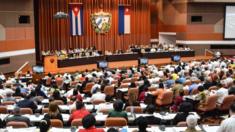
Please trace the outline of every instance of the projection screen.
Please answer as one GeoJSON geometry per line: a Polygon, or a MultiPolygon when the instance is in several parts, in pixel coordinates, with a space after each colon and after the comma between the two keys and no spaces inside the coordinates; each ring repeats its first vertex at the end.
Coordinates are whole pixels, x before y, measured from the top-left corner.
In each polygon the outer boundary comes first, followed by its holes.
{"type": "Polygon", "coordinates": [[[235,5],[226,5],[225,10],[225,15],[224,30],[224,39],[235,39],[235,5]]]}

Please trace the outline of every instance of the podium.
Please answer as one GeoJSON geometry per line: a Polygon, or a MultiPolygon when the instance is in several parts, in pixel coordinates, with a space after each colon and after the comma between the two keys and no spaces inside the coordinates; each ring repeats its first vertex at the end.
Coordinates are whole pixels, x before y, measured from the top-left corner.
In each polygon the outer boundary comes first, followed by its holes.
{"type": "Polygon", "coordinates": [[[58,71],[58,67],[57,63],[58,57],[56,56],[45,56],[44,59],[44,72],[47,73],[51,72],[52,73],[56,73],[58,71]]]}

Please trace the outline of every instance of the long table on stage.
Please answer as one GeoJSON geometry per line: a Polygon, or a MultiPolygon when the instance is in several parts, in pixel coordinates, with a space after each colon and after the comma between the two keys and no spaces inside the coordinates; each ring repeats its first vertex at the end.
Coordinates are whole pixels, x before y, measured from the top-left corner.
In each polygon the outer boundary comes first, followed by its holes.
{"type": "Polygon", "coordinates": [[[66,59],[62,60],[58,60],[58,66],[59,68],[66,67],[76,66],[80,65],[95,64],[98,62],[96,61],[100,61],[105,59],[104,56],[96,56],[94,57],[88,57],[78,58],[66,59]]]}
{"type": "Polygon", "coordinates": [[[174,55],[178,55],[182,57],[191,57],[195,56],[195,52],[193,51],[170,51],[172,52],[167,51],[169,52],[165,52],[145,53],[141,54],[135,53],[117,54],[111,55],[102,56],[90,57],[76,58],[70,59],[58,60],[58,66],[59,68],[75,66],[91,64],[96,64],[98,61],[105,60],[108,62],[126,61],[135,60],[136,60],[137,62],[138,58],[143,57],[150,59],[165,58],[169,58],[174,55]]]}
{"type": "Polygon", "coordinates": [[[187,61],[196,60],[207,60],[211,59],[211,56],[195,56],[195,51],[170,51],[166,52],[144,53],[140,54],[136,53],[128,54],[120,54],[101,56],[91,57],[77,58],[69,59],[59,60],[57,56],[46,56],[44,59],[44,68],[46,73],[50,72],[55,73],[73,72],[80,71],[97,69],[97,62],[99,61],[106,60],[108,63],[108,67],[111,68],[119,68],[124,67],[137,66],[138,64],[138,60],[140,57],[144,57],[149,59],[149,64],[160,65],[168,64],[171,63],[171,58],[173,55],[177,55],[181,56],[181,60],[187,62],[187,61]]]}

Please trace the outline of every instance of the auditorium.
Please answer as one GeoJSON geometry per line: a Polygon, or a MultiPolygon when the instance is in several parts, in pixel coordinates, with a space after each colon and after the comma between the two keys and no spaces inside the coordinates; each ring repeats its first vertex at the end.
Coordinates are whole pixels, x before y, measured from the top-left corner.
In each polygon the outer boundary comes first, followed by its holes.
{"type": "Polygon", "coordinates": [[[0,0],[0,132],[235,132],[235,0],[0,0]]]}

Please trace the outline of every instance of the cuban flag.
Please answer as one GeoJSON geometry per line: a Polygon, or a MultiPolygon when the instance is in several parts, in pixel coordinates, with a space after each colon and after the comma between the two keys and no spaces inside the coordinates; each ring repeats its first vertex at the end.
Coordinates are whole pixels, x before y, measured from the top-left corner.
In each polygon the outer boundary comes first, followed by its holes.
{"type": "Polygon", "coordinates": [[[69,4],[70,6],[70,14],[69,12],[70,18],[70,25],[71,35],[75,36],[77,35],[81,36],[83,33],[83,9],[81,4],[71,3],[73,4],[69,4]]]}
{"type": "Polygon", "coordinates": [[[131,22],[130,24],[131,20],[130,10],[129,6],[119,6],[119,34],[130,34],[131,26],[131,22]]]}

